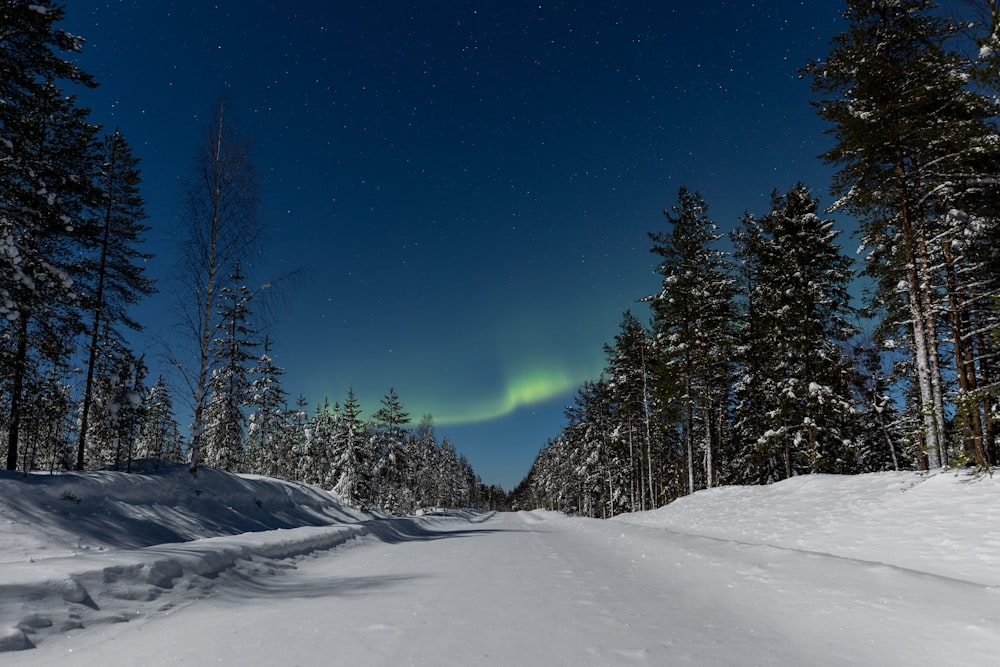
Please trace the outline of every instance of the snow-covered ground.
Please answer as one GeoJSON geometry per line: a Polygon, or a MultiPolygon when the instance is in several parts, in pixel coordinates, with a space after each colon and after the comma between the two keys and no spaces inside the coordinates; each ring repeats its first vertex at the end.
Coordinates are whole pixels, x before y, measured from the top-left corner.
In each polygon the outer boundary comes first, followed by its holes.
{"type": "Polygon", "coordinates": [[[3,665],[233,664],[252,665],[708,665],[985,665],[1000,662],[1000,479],[947,473],[927,477],[906,473],[842,477],[806,476],[766,487],[732,487],[703,491],[656,511],[601,522],[545,512],[502,514],[457,513],[404,518],[379,517],[343,507],[322,491],[275,480],[239,477],[208,470],[193,479],[182,466],[142,474],[98,472],[49,476],[0,473],[0,645],[3,665]]]}

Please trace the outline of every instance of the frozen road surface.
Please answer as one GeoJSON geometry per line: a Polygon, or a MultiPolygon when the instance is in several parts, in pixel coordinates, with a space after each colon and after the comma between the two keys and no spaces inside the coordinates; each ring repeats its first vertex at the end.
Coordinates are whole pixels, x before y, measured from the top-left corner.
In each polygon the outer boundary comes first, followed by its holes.
{"type": "MultiPolygon", "coordinates": [[[[908,568],[803,549],[697,536],[620,522],[569,518],[553,513],[535,512],[387,521],[334,547],[295,557],[252,557],[211,576],[186,575],[117,618],[100,624],[94,611],[82,628],[49,635],[34,649],[0,654],[4,665],[277,665],[426,666],[739,665],[890,665],[994,664],[1000,649],[1000,593],[998,587],[908,568]]],[[[93,607],[107,607],[96,597],[93,607]]]]}

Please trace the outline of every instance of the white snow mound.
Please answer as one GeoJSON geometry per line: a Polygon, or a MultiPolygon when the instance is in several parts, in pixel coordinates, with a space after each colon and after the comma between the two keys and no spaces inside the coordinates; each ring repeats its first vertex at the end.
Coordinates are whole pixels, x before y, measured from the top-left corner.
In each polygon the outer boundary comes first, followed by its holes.
{"type": "Polygon", "coordinates": [[[800,476],[766,486],[727,486],[695,492],[658,510],[617,516],[618,521],[690,534],[839,556],[890,565],[989,586],[1000,586],[1000,476],[974,475],[961,471],[927,475],[913,472],[879,473],[851,476],[823,475],[800,476]]]}

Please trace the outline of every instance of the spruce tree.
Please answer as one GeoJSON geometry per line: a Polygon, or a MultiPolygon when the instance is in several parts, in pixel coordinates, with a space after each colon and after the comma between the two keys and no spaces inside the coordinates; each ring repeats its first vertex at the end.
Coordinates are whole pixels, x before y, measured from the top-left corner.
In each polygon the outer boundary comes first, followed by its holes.
{"type": "Polygon", "coordinates": [[[160,375],[150,390],[146,402],[146,408],[136,447],[136,456],[141,459],[146,458],[176,462],[181,462],[180,432],[174,413],[173,401],[164,378],[160,375]]]}
{"type": "Polygon", "coordinates": [[[279,448],[279,464],[281,472],[276,476],[286,479],[298,481],[303,481],[301,475],[303,458],[309,431],[310,418],[308,409],[309,404],[304,395],[300,394],[296,401],[295,408],[286,411],[279,448]]]}
{"type": "Polygon", "coordinates": [[[331,406],[327,398],[317,406],[304,434],[302,455],[300,459],[298,478],[306,483],[320,486],[326,489],[332,489],[336,481],[334,466],[334,449],[336,441],[337,426],[340,410],[339,405],[331,406]]]}
{"type": "Polygon", "coordinates": [[[718,480],[725,456],[723,426],[728,413],[733,369],[732,363],[735,341],[734,281],[724,252],[714,247],[721,237],[715,224],[708,216],[706,204],[699,194],[680,188],[677,204],[664,213],[671,231],[648,234],[654,244],[650,251],[662,259],[655,270],[662,276],[661,292],[646,298],[653,311],[653,333],[663,370],[659,397],[664,406],[678,405],[679,420],[687,455],[688,494],[699,488],[698,477],[711,488],[718,480]],[[701,450],[701,462],[695,460],[695,449],[701,450]]]}
{"type": "Polygon", "coordinates": [[[733,435],[738,444],[733,466],[733,482],[763,484],[781,479],[784,465],[766,448],[759,445],[765,441],[766,423],[762,417],[777,412],[777,397],[770,382],[771,349],[769,343],[774,332],[769,328],[767,306],[762,302],[763,262],[765,239],[758,219],[749,211],[740,220],[740,226],[729,234],[735,249],[739,324],[737,354],[738,371],[734,383],[733,435]]]}
{"type": "Polygon", "coordinates": [[[430,414],[425,414],[409,440],[407,448],[411,461],[413,486],[413,497],[415,508],[420,509],[433,507],[438,504],[438,491],[436,483],[436,470],[438,459],[438,447],[434,431],[433,418],[430,414]]]}
{"type": "Polygon", "coordinates": [[[365,431],[364,423],[361,419],[361,405],[351,387],[336,421],[336,429],[334,445],[332,452],[333,466],[333,493],[350,504],[367,506],[374,502],[373,471],[376,459],[374,452],[369,449],[370,440],[365,431]]]}
{"type": "Polygon", "coordinates": [[[247,397],[247,433],[246,437],[247,471],[266,476],[291,478],[293,474],[291,467],[293,459],[287,434],[288,428],[288,417],[286,413],[287,395],[282,386],[283,369],[274,364],[271,354],[271,344],[269,338],[265,337],[262,353],[255,367],[249,370],[249,375],[253,377],[247,397]]]}
{"type": "Polygon", "coordinates": [[[33,397],[24,407],[22,437],[22,469],[27,472],[33,469],[61,470],[71,467],[72,449],[71,435],[75,430],[74,403],[72,399],[72,387],[69,382],[70,370],[65,366],[52,366],[46,369],[36,369],[26,386],[26,395],[33,397]]]}
{"type": "Polygon", "coordinates": [[[410,416],[404,409],[399,398],[394,389],[391,387],[381,402],[382,407],[373,414],[377,438],[379,455],[375,477],[378,494],[376,500],[381,508],[391,511],[402,511],[407,509],[412,498],[410,461],[405,448],[406,434],[404,428],[410,421],[410,416]]]}
{"type": "Polygon", "coordinates": [[[219,313],[218,337],[213,340],[212,355],[218,364],[211,377],[209,402],[205,415],[206,424],[202,442],[204,459],[207,465],[234,472],[242,471],[245,464],[245,409],[250,400],[250,362],[257,344],[254,338],[255,333],[249,325],[251,294],[245,283],[245,278],[238,264],[229,278],[229,284],[221,289],[217,302],[219,313]]]}
{"type": "Polygon", "coordinates": [[[851,261],[834,243],[838,234],[832,220],[818,217],[818,200],[800,183],[783,195],[773,192],[770,212],[758,219],[745,218],[746,229],[736,239],[742,243],[739,254],[745,260],[752,291],[746,295],[747,314],[755,319],[744,326],[741,354],[749,370],[737,386],[745,403],[741,403],[740,423],[756,421],[757,439],[741,443],[754,453],[740,457],[768,468],[750,476],[769,482],[774,478],[774,463],[781,461],[780,479],[804,472],[851,472],[853,453],[849,445],[858,435],[854,432],[852,374],[846,344],[856,332],[848,288],[852,280],[851,261]],[[756,415],[745,411],[753,406],[756,415]],[[755,401],[748,394],[759,393],[755,401]]]}
{"type": "Polygon", "coordinates": [[[453,443],[449,438],[444,437],[438,454],[437,477],[438,502],[445,507],[450,508],[458,507],[460,500],[460,485],[458,463],[458,456],[453,443]]]}

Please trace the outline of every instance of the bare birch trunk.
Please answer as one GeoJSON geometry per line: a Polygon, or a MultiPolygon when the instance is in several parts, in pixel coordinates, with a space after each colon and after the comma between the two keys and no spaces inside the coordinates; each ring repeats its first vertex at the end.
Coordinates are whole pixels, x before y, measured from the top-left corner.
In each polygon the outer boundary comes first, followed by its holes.
{"type": "Polygon", "coordinates": [[[901,150],[897,150],[896,174],[901,189],[900,210],[902,239],[906,254],[906,266],[905,271],[909,311],[911,318],[911,331],[914,356],[914,370],[917,377],[920,403],[919,408],[923,425],[924,447],[930,469],[942,467],[941,448],[941,438],[935,406],[935,392],[932,380],[932,374],[937,365],[930,360],[935,346],[929,330],[928,312],[925,308],[924,292],[921,279],[923,271],[918,265],[921,259],[918,249],[920,241],[917,237],[908,192],[905,159],[901,150]]]}
{"type": "Polygon", "coordinates": [[[931,387],[931,399],[930,408],[936,431],[939,461],[942,468],[948,465],[948,458],[945,417],[944,416],[944,393],[937,344],[938,338],[932,277],[930,273],[930,258],[927,247],[925,234],[921,233],[919,237],[920,245],[920,304],[926,323],[927,357],[931,387]]]}

